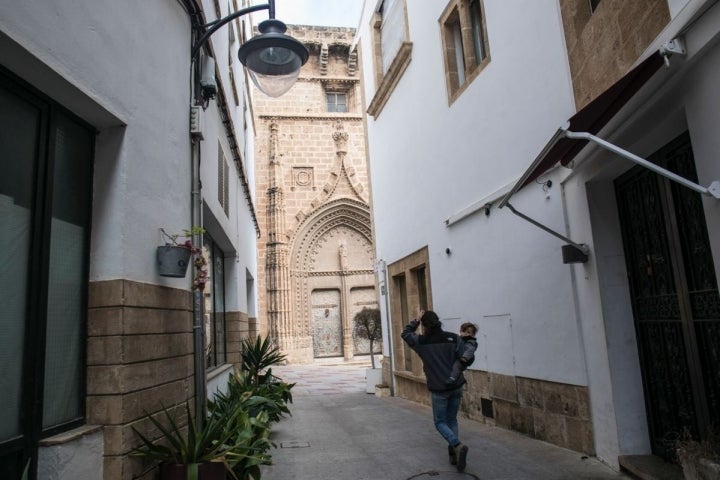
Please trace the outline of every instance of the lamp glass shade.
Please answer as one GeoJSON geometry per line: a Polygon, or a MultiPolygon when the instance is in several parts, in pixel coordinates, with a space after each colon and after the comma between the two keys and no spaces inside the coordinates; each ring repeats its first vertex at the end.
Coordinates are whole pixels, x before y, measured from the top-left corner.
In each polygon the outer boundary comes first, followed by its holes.
{"type": "Polygon", "coordinates": [[[270,19],[261,23],[258,27],[261,34],[247,41],[238,51],[238,57],[248,70],[253,81],[258,88],[266,94],[273,97],[281,95],[291,88],[298,76],[301,67],[307,61],[308,52],[305,46],[294,38],[284,34],[286,27],[284,23],[278,20],[270,19]]]}
{"type": "Polygon", "coordinates": [[[295,83],[299,75],[299,70],[286,75],[266,75],[260,74],[248,69],[250,77],[257,88],[265,94],[271,97],[277,97],[281,96],[289,90],[295,83]]]}

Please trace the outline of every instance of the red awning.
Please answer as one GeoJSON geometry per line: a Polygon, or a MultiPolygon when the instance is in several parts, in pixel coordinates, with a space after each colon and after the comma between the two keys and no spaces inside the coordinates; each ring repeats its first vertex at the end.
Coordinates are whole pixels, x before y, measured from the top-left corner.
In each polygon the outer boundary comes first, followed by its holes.
{"type": "Polygon", "coordinates": [[[537,178],[558,163],[566,167],[585,146],[588,140],[571,139],[564,137],[563,132],[567,130],[578,132],[586,132],[596,135],[659,69],[664,63],[663,57],[658,53],[654,53],[619,80],[569,119],[566,125],[553,136],[550,141],[502,202],[501,207],[516,192],[537,178]]]}

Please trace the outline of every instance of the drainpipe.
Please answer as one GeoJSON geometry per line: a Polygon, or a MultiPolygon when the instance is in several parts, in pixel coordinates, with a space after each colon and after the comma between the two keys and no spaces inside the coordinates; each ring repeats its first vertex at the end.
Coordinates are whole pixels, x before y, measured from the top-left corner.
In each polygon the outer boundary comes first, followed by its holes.
{"type": "Polygon", "coordinates": [[[389,293],[387,281],[387,266],[384,260],[380,259],[377,263],[378,268],[382,274],[381,294],[384,299],[388,339],[388,348],[390,360],[391,396],[395,395],[396,382],[394,373],[395,371],[395,363],[393,349],[393,341],[392,326],[388,296],[389,298],[389,293]]]}
{"type": "MultiPolygon", "coordinates": [[[[196,398],[195,407],[195,416],[197,428],[201,429],[204,425],[206,412],[206,398],[205,357],[204,353],[205,347],[203,317],[203,291],[196,287],[193,291],[193,346],[194,368],[194,389],[196,398]]],[[[200,174],[200,149],[201,143],[199,138],[193,138],[191,150],[191,178],[191,207],[191,227],[202,226],[202,204],[200,174]]],[[[192,239],[193,245],[202,248],[203,240],[201,233],[194,233],[192,239]]],[[[197,267],[193,265],[193,279],[197,271],[197,267]]]]}

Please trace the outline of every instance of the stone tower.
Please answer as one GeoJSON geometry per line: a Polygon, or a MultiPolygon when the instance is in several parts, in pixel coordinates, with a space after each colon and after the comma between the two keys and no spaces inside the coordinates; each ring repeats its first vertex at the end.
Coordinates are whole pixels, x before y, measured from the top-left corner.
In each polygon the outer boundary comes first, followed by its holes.
{"type": "Polygon", "coordinates": [[[291,363],[310,363],[316,358],[333,357],[348,359],[370,352],[368,343],[354,337],[352,317],[364,307],[377,307],[374,271],[374,251],[360,82],[356,51],[351,47],[355,29],[333,27],[289,26],[288,33],[305,44],[311,53],[295,86],[281,98],[271,98],[255,92],[254,113],[257,134],[255,147],[257,203],[261,235],[258,241],[258,312],[259,330],[276,341],[291,363]]]}

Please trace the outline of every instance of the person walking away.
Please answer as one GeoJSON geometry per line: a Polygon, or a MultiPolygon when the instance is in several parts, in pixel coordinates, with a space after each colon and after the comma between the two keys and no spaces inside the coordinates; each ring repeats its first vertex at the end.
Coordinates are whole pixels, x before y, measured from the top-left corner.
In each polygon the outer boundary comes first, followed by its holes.
{"type": "Polygon", "coordinates": [[[477,348],[477,341],[475,337],[477,332],[477,325],[467,322],[462,324],[460,328],[461,354],[460,358],[454,362],[450,376],[446,382],[448,384],[454,384],[460,373],[473,363],[475,358],[474,354],[477,348]]]}
{"type": "Polygon", "coordinates": [[[415,319],[405,326],[401,334],[402,339],[416,352],[423,362],[423,370],[426,377],[427,387],[431,394],[431,398],[434,426],[446,441],[451,464],[456,465],[457,471],[462,472],[466,466],[468,447],[460,442],[457,415],[462,397],[463,387],[466,382],[462,370],[453,384],[445,384],[456,360],[461,357],[461,343],[458,335],[454,333],[443,331],[441,322],[435,312],[419,310],[419,320],[415,319]],[[417,334],[416,331],[421,324],[423,328],[423,334],[417,334]]]}

